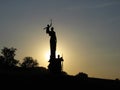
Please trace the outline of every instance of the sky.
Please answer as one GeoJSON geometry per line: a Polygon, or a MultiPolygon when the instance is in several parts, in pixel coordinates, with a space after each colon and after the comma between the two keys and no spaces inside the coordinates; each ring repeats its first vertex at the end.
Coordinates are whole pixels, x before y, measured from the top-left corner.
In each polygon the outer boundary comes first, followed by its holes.
{"type": "Polygon", "coordinates": [[[57,36],[57,54],[60,54],[64,58],[63,67],[63,71],[64,71],[71,75],[75,75],[81,72],[87,73],[89,77],[105,78],[112,79],[120,78],[120,21],[120,0],[0,0],[0,50],[4,47],[9,47],[7,48],[13,47],[17,49],[15,58],[22,61],[24,57],[29,56],[33,57],[33,59],[38,59],[39,65],[47,68],[48,64],[49,64],[47,56],[50,51],[49,45],[49,41],[50,37],[45,32],[43,29],[48,23],[49,25],[51,18],[52,20],[53,26],[57,36]]]}

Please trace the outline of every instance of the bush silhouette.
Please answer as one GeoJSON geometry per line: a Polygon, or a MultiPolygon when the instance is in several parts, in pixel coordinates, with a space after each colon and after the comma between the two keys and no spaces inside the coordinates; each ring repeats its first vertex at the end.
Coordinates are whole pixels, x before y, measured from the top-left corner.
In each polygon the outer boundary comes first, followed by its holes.
{"type": "Polygon", "coordinates": [[[77,78],[82,79],[87,79],[88,78],[88,74],[81,72],[79,72],[76,76],[77,78]]]}
{"type": "Polygon", "coordinates": [[[19,62],[19,61],[14,58],[15,56],[15,54],[16,48],[10,47],[12,48],[3,47],[5,48],[1,49],[1,53],[2,55],[0,57],[0,61],[1,67],[16,67],[19,62]]]}
{"type": "Polygon", "coordinates": [[[22,60],[24,61],[19,65],[22,67],[27,68],[31,68],[36,67],[40,64],[36,61],[38,60],[36,60],[31,57],[26,57],[22,60]]]}

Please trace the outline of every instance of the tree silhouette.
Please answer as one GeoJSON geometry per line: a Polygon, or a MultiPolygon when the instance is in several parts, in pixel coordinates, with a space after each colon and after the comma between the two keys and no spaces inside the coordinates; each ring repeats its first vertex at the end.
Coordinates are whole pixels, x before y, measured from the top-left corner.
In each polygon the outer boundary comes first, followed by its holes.
{"type": "Polygon", "coordinates": [[[36,61],[38,60],[36,60],[31,57],[26,57],[22,60],[24,61],[19,65],[22,67],[27,68],[31,68],[36,67],[40,64],[36,61]]]}
{"type": "Polygon", "coordinates": [[[76,75],[75,76],[79,79],[87,80],[86,79],[88,78],[88,74],[81,72],[80,72],[76,75]]]}
{"type": "Polygon", "coordinates": [[[19,61],[15,59],[14,58],[16,54],[15,55],[15,51],[18,49],[11,47],[12,48],[3,47],[5,48],[1,49],[1,52],[2,56],[0,56],[0,64],[5,67],[13,67],[17,66],[17,65],[19,61]]]}

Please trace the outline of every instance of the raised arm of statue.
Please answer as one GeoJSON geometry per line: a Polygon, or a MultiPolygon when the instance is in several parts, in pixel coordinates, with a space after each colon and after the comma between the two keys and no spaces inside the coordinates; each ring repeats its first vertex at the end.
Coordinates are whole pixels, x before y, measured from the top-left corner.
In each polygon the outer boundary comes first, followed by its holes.
{"type": "Polygon", "coordinates": [[[50,21],[50,24],[46,24],[48,25],[44,28],[42,28],[48,31],[49,31],[49,30],[52,25],[52,18],[50,21]]]}
{"type": "Polygon", "coordinates": [[[49,33],[50,32],[50,28],[52,25],[52,20],[50,24],[46,24],[48,25],[44,28],[42,29],[46,30],[46,33],[49,33]]]}

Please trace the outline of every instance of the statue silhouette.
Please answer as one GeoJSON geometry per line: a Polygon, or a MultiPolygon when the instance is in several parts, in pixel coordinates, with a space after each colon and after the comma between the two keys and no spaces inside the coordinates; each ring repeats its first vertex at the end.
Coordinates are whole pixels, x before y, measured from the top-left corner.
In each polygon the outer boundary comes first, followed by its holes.
{"type": "Polygon", "coordinates": [[[56,45],[57,41],[56,34],[53,27],[51,27],[52,25],[52,19],[50,24],[46,24],[48,25],[43,29],[45,29],[47,34],[49,34],[50,38],[50,60],[52,60],[56,58],[56,45]]]}
{"type": "Polygon", "coordinates": [[[52,21],[50,25],[49,24],[44,28],[46,31],[46,32],[50,37],[50,61],[49,59],[50,64],[48,66],[49,70],[54,73],[60,73],[62,69],[62,67],[61,63],[63,60],[64,59],[60,57],[60,56],[59,54],[57,59],[56,56],[56,47],[57,41],[56,32],[54,31],[54,27],[50,27],[52,26],[52,21]]]}
{"type": "Polygon", "coordinates": [[[46,33],[48,33],[50,37],[50,48],[51,54],[50,52],[51,56],[50,54],[50,59],[55,59],[56,57],[56,45],[57,41],[56,34],[53,27],[51,27],[51,32],[48,28],[46,31],[46,33]]]}

